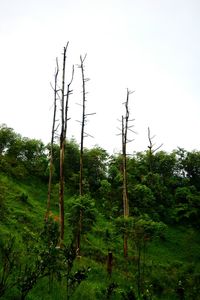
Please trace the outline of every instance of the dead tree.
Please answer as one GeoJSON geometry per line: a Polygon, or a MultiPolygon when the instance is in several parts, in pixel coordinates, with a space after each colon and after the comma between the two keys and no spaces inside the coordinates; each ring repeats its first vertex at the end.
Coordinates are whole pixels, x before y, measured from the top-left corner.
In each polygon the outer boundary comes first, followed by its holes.
{"type": "Polygon", "coordinates": [[[153,144],[152,140],[154,139],[155,135],[153,136],[151,136],[150,129],[148,126],[148,133],[149,147],[148,145],[149,151],[149,172],[152,172],[153,169],[152,166],[153,155],[157,150],[161,148],[163,144],[160,144],[158,147],[154,148],[155,144],[153,144]]]}
{"type": "Polygon", "coordinates": [[[66,55],[69,42],[67,44],[64,48],[63,56],[62,75],[62,83],[60,100],[61,102],[61,123],[60,144],[60,178],[59,199],[59,206],[60,228],[60,243],[61,245],[64,239],[64,156],[66,137],[67,127],[67,123],[69,119],[68,116],[68,109],[69,97],[72,93],[71,87],[70,87],[72,83],[74,75],[74,67],[73,65],[71,79],[68,84],[67,86],[67,90],[65,93],[65,79],[66,59],[66,55]]]}
{"type": "MultiPolygon", "coordinates": [[[[84,141],[84,137],[90,136],[92,136],[85,132],[85,127],[88,115],[92,115],[96,113],[87,113],[86,115],[86,89],[85,85],[88,80],[89,82],[89,78],[85,78],[84,66],[84,62],[86,58],[86,54],[84,57],[80,56],[80,65],[78,66],[81,70],[82,86],[82,113],[81,130],[81,134],[80,153],[80,168],[79,187],[79,193],[80,197],[82,197],[84,193],[83,178],[83,159],[84,141]]],[[[77,236],[77,249],[76,251],[78,256],[80,256],[80,243],[82,227],[83,211],[81,210],[80,209],[79,226],[77,236]]]]}
{"type": "Polygon", "coordinates": [[[54,86],[52,87],[54,92],[54,106],[53,117],[52,128],[51,137],[50,150],[50,154],[49,171],[49,175],[48,190],[47,209],[45,219],[47,220],[49,216],[50,207],[51,197],[52,182],[53,170],[53,150],[55,131],[56,133],[57,128],[55,128],[56,118],[57,107],[58,93],[58,87],[57,87],[59,68],[58,64],[58,60],[56,57],[56,67],[54,79],[54,86]]]}
{"type": "MultiPolygon", "coordinates": [[[[129,122],[134,120],[129,120],[129,97],[132,92],[131,91],[127,89],[127,92],[125,104],[125,114],[124,116],[122,115],[122,163],[123,186],[123,204],[124,218],[127,218],[129,215],[129,205],[128,198],[127,179],[127,143],[133,141],[128,139],[127,134],[128,136],[128,130],[129,130],[133,132],[132,127],[134,127],[129,125],[129,122]]],[[[127,257],[128,253],[128,240],[126,232],[124,235],[124,257],[127,257]]]]}
{"type": "Polygon", "coordinates": [[[81,62],[80,66],[82,79],[82,116],[81,131],[81,135],[80,154],[80,169],[79,188],[79,195],[82,196],[83,194],[83,154],[84,140],[84,136],[86,117],[86,111],[85,113],[86,105],[86,95],[85,84],[88,79],[85,79],[84,68],[84,62],[86,58],[86,54],[84,58],[83,59],[81,55],[80,58],[80,62],[81,62]]]}

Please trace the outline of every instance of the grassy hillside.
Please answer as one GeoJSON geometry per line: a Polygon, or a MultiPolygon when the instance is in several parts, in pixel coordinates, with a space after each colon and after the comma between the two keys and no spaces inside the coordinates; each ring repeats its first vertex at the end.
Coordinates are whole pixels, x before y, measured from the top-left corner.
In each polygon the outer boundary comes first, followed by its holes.
{"type": "MultiPolygon", "coordinates": [[[[200,248],[200,233],[191,227],[181,227],[167,226],[165,230],[161,236],[148,241],[141,253],[141,259],[139,263],[137,246],[133,238],[129,238],[129,256],[125,259],[123,255],[123,241],[116,229],[114,220],[107,219],[99,212],[95,223],[90,232],[86,232],[82,237],[81,257],[76,258],[70,271],[73,275],[82,270],[87,270],[85,278],[71,287],[71,294],[68,295],[70,299],[140,299],[181,299],[182,288],[184,289],[185,299],[199,299],[200,279],[200,262],[199,258],[200,248]],[[112,252],[113,258],[111,276],[107,271],[107,261],[108,249],[112,252]],[[138,284],[143,286],[142,294],[138,295],[138,284]],[[140,273],[140,283],[138,279],[138,269],[140,273]],[[177,291],[179,283],[181,286],[177,291]]],[[[15,236],[14,252],[20,260],[19,265],[11,271],[8,280],[10,285],[1,299],[22,299],[19,286],[11,284],[17,279],[19,268],[30,274],[31,269],[25,269],[28,260],[34,261],[37,255],[41,257],[40,250],[44,247],[40,233],[43,232],[47,193],[47,185],[35,179],[24,181],[18,181],[1,173],[0,178],[0,228],[1,244],[9,243],[10,236],[15,236]]],[[[52,273],[52,277],[48,276],[39,278],[27,295],[25,299],[67,299],[67,277],[59,278],[58,269],[52,273]]],[[[72,232],[66,223],[66,236],[72,232]]],[[[53,208],[56,216],[58,208],[56,202],[53,208]]],[[[1,280],[4,261],[2,257],[1,280]]],[[[65,202],[69,201],[66,196],[65,202]]]]}

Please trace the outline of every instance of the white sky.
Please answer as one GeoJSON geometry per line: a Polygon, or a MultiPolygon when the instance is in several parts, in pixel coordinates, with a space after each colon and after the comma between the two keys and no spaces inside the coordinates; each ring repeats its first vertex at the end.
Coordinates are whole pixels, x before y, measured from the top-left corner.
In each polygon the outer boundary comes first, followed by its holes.
{"type": "MultiPolygon", "coordinates": [[[[91,116],[86,131],[95,137],[85,139],[85,146],[89,147],[97,144],[111,153],[120,150],[121,144],[121,137],[117,135],[120,124],[116,119],[121,119],[127,88],[136,92],[130,96],[130,105],[131,117],[135,118],[135,129],[138,134],[134,136],[135,141],[129,145],[129,152],[146,150],[148,144],[147,133],[148,125],[155,136],[154,140],[157,146],[163,142],[163,150],[170,151],[178,146],[187,150],[200,149],[200,82],[200,0],[195,0],[61,0],[0,0],[0,123],[5,123],[23,136],[40,139],[46,143],[50,141],[52,117],[53,92],[50,85],[54,78],[55,60],[57,56],[61,62],[64,45],[69,41],[67,68],[71,73],[71,65],[79,63],[79,55],[87,53],[86,65],[86,75],[90,80],[87,85],[88,97],[87,112],[96,112],[96,116],[91,116]]],[[[79,126],[75,120],[82,118],[80,108],[76,103],[81,101],[80,69],[75,69],[74,94],[71,98],[69,112],[71,119],[68,129],[68,137],[74,136],[79,143],[80,139],[79,126]]]]}

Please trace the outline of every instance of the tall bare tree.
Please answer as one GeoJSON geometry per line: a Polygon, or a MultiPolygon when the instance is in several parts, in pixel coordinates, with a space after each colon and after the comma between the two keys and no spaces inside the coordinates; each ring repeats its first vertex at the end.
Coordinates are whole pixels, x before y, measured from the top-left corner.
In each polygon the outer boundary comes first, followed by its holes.
{"type": "Polygon", "coordinates": [[[61,95],[60,99],[61,103],[61,123],[60,144],[60,179],[59,200],[59,206],[60,228],[60,243],[61,245],[64,239],[64,154],[66,138],[67,126],[67,121],[69,120],[68,115],[68,111],[69,97],[72,93],[71,86],[73,80],[74,74],[74,65],[72,68],[72,72],[71,79],[67,85],[67,91],[65,91],[65,82],[66,56],[67,50],[69,42],[68,42],[66,46],[65,45],[63,55],[62,76],[62,80],[61,95]]]}
{"type": "Polygon", "coordinates": [[[86,54],[83,59],[81,55],[80,58],[80,65],[82,80],[82,116],[81,131],[81,135],[80,154],[80,170],[79,189],[79,193],[81,197],[83,194],[83,156],[84,138],[85,125],[86,117],[86,111],[85,113],[86,107],[86,94],[85,83],[89,80],[85,78],[84,67],[84,62],[86,58],[86,54]]]}
{"type": "MultiPolygon", "coordinates": [[[[122,115],[122,159],[123,163],[122,167],[123,179],[123,204],[124,218],[127,218],[129,215],[129,203],[128,199],[127,180],[127,143],[132,141],[128,139],[128,130],[134,132],[132,129],[133,126],[129,125],[129,122],[134,120],[130,120],[129,117],[130,113],[129,112],[129,97],[132,92],[131,91],[127,89],[126,100],[124,103],[125,105],[125,115],[122,115]]],[[[127,257],[128,253],[128,239],[126,234],[124,234],[124,256],[127,257]]]]}
{"type": "MultiPolygon", "coordinates": [[[[80,153],[80,168],[79,187],[79,193],[80,197],[82,197],[84,193],[83,178],[83,159],[84,141],[84,137],[89,136],[91,136],[89,134],[85,132],[85,127],[88,115],[92,115],[96,113],[87,113],[86,115],[86,89],[85,85],[89,78],[85,78],[85,70],[84,63],[87,55],[83,56],[85,57],[80,56],[80,63],[79,68],[81,69],[82,87],[82,113],[81,130],[81,134],[80,153]]],[[[83,213],[82,209],[80,209],[79,227],[77,237],[77,254],[79,257],[80,253],[80,244],[82,227],[83,213]]]]}
{"type": "Polygon", "coordinates": [[[57,88],[58,82],[58,75],[59,71],[58,60],[56,57],[56,68],[54,78],[54,86],[52,86],[54,93],[54,106],[53,117],[52,128],[51,137],[50,150],[50,154],[49,171],[49,175],[48,190],[47,209],[45,218],[48,219],[49,215],[51,198],[52,183],[53,167],[53,149],[54,139],[55,133],[57,128],[55,128],[56,118],[57,107],[58,93],[58,86],[57,88]]]}
{"type": "Polygon", "coordinates": [[[154,139],[155,135],[153,136],[151,136],[150,129],[148,126],[148,133],[149,147],[148,145],[149,151],[149,172],[152,172],[152,164],[153,154],[159,149],[164,145],[162,144],[161,143],[158,147],[154,148],[155,145],[152,140],[154,139]]]}

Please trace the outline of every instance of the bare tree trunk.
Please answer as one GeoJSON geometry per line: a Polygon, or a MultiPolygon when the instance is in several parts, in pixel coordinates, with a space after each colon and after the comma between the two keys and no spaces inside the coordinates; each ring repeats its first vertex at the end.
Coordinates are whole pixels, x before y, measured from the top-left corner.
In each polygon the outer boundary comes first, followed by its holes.
{"type": "Polygon", "coordinates": [[[86,97],[85,84],[84,66],[84,61],[86,57],[86,55],[83,59],[81,55],[80,58],[81,63],[80,65],[82,77],[82,92],[83,96],[82,101],[82,115],[81,132],[81,137],[80,154],[80,174],[79,189],[79,193],[81,197],[83,194],[83,155],[84,137],[84,132],[86,115],[85,110],[86,97]]]}
{"type": "Polygon", "coordinates": [[[60,144],[60,180],[59,199],[59,206],[60,226],[60,243],[61,245],[64,239],[64,153],[65,133],[65,117],[64,119],[65,113],[65,107],[64,103],[65,97],[65,77],[66,57],[66,53],[68,45],[68,43],[66,47],[64,47],[63,58],[62,80],[61,97],[61,125],[60,144]]]}
{"type": "MultiPolygon", "coordinates": [[[[86,54],[83,59],[81,55],[80,58],[80,63],[81,61],[79,68],[81,69],[82,83],[82,112],[81,131],[81,136],[80,155],[80,168],[79,187],[79,193],[80,197],[82,197],[84,193],[83,174],[83,157],[84,141],[84,137],[86,136],[90,136],[90,135],[85,133],[85,125],[87,116],[95,114],[96,113],[88,113],[86,115],[86,94],[85,83],[90,79],[86,78],[85,79],[84,66],[84,62],[86,58],[86,54]]],[[[77,250],[77,255],[80,256],[80,249],[81,237],[82,225],[83,217],[83,213],[82,209],[80,209],[79,226],[78,232],[77,235],[77,247],[76,252],[77,250]]]]}
{"type": "MultiPolygon", "coordinates": [[[[127,184],[127,174],[126,151],[126,133],[125,135],[126,128],[124,125],[124,118],[122,115],[122,151],[123,169],[123,202],[124,218],[128,217],[129,213],[128,201],[127,184]]],[[[124,237],[124,257],[127,257],[128,253],[128,245],[127,236],[125,232],[124,237]]]]}
{"type": "MultiPolygon", "coordinates": [[[[129,215],[129,205],[128,200],[127,183],[127,162],[126,145],[126,137],[125,133],[121,136],[124,136],[123,141],[122,147],[123,151],[122,150],[123,167],[123,201],[124,213],[124,217],[130,216],[129,215]]],[[[122,125],[124,129],[124,119],[122,116],[122,125]]]]}
{"type": "MultiPolygon", "coordinates": [[[[86,96],[85,85],[86,79],[85,81],[84,67],[84,63],[86,56],[86,54],[84,58],[83,59],[81,55],[80,58],[80,62],[81,62],[80,66],[82,78],[82,112],[81,131],[81,136],[80,155],[80,169],[79,188],[79,195],[82,196],[83,196],[83,157],[84,137],[84,132],[86,115],[85,110],[86,96]]],[[[79,224],[79,226],[77,236],[77,247],[76,251],[78,256],[80,256],[80,247],[81,239],[82,223],[83,213],[82,209],[80,209],[79,224]]]]}
{"type": "Polygon", "coordinates": [[[60,181],[59,200],[59,204],[60,224],[60,245],[62,245],[64,238],[64,156],[66,137],[67,126],[68,116],[68,106],[69,96],[72,92],[72,90],[70,90],[70,86],[73,80],[74,72],[74,68],[73,66],[71,80],[68,84],[67,88],[67,92],[65,95],[65,77],[66,59],[66,55],[68,44],[68,42],[65,48],[64,46],[63,61],[62,79],[61,98],[61,124],[60,145],[60,181]],[[65,99],[66,97],[66,101],[65,103],[65,99]]]}
{"type": "MultiPolygon", "coordinates": [[[[127,89],[127,93],[125,105],[126,110],[125,115],[126,116],[122,116],[122,150],[123,170],[123,202],[124,218],[127,218],[129,215],[129,204],[128,200],[127,181],[127,154],[126,147],[128,142],[129,142],[127,138],[127,134],[130,129],[128,125],[129,119],[129,106],[128,108],[129,100],[129,96],[131,92],[127,89]]],[[[127,257],[128,255],[128,238],[126,232],[124,235],[124,257],[127,257]]]]}
{"type": "Polygon", "coordinates": [[[149,147],[148,145],[149,151],[149,172],[152,173],[153,171],[153,165],[152,167],[153,161],[153,155],[157,150],[161,148],[163,144],[161,144],[156,148],[154,148],[155,144],[154,145],[152,141],[155,136],[156,135],[152,136],[151,135],[149,126],[148,128],[148,133],[149,147]]]}
{"type": "Polygon", "coordinates": [[[57,86],[57,82],[59,70],[58,61],[58,59],[56,59],[56,68],[54,86],[53,88],[54,92],[54,109],[53,116],[52,131],[51,138],[50,151],[50,155],[49,174],[48,190],[47,209],[45,219],[48,219],[49,215],[51,198],[52,181],[53,169],[53,148],[55,131],[56,131],[55,126],[57,107],[57,91],[58,93],[57,86]]]}
{"type": "Polygon", "coordinates": [[[60,144],[60,182],[59,199],[59,205],[60,223],[60,242],[62,245],[62,243],[64,239],[64,143],[63,138],[61,135],[60,144]]]}
{"type": "MultiPolygon", "coordinates": [[[[127,166],[126,147],[126,127],[124,124],[124,118],[122,115],[122,151],[123,169],[123,202],[124,218],[128,217],[129,215],[128,197],[127,188],[127,166]]],[[[124,233],[124,246],[123,244],[124,250],[124,257],[127,257],[128,255],[128,240],[127,235],[128,234],[124,233]]]]}

